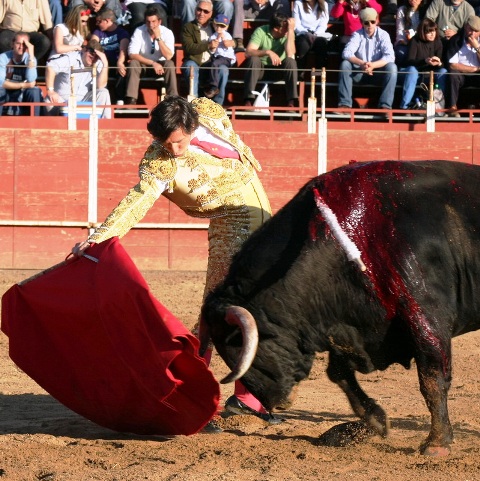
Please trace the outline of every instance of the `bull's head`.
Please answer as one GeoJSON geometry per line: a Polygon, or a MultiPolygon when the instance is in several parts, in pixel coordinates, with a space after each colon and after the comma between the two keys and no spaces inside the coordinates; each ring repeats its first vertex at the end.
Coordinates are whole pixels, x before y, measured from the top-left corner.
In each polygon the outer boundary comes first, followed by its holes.
{"type": "Polygon", "coordinates": [[[229,383],[241,378],[246,387],[257,397],[268,410],[276,408],[286,408],[291,404],[292,400],[290,393],[297,381],[289,368],[295,364],[285,359],[283,355],[285,351],[274,334],[258,330],[256,320],[248,310],[239,306],[229,306],[221,310],[224,319],[215,319],[211,317],[212,311],[208,310],[208,303],[203,312],[207,322],[200,322],[200,330],[201,352],[206,350],[211,336],[219,354],[232,370],[220,383],[229,383]]]}

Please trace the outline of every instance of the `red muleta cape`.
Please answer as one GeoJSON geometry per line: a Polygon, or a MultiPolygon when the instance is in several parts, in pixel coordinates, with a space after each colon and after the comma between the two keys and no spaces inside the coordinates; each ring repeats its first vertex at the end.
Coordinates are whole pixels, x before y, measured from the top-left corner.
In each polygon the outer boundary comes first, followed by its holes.
{"type": "Polygon", "coordinates": [[[9,338],[9,354],[15,364],[60,402],[77,413],[100,425],[117,431],[141,434],[176,435],[191,435],[202,429],[216,412],[219,400],[219,385],[198,352],[198,340],[151,293],[146,282],[118,240],[114,238],[90,247],[87,251],[88,255],[98,259],[98,263],[84,257],[74,258],[23,284],[15,284],[2,297],[2,330],[9,338]]]}

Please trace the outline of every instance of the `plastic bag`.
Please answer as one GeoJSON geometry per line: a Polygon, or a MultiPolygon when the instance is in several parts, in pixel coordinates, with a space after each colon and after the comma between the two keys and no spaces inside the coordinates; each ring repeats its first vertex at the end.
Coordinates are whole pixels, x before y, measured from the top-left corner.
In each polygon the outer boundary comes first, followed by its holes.
{"type": "Polygon", "coordinates": [[[256,97],[254,101],[253,106],[258,107],[263,107],[254,109],[255,112],[262,113],[269,113],[269,103],[270,99],[269,90],[268,84],[265,84],[263,88],[260,92],[256,91],[251,91],[256,97]]]}
{"type": "Polygon", "coordinates": [[[442,90],[437,88],[436,87],[433,91],[433,98],[435,102],[435,107],[436,115],[439,116],[444,116],[445,114],[444,110],[445,108],[445,98],[442,90]]]}

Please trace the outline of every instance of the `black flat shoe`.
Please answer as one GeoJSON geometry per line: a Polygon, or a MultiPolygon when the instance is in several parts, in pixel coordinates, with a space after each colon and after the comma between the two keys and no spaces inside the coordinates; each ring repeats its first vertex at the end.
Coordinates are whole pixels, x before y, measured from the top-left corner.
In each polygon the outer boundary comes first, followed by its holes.
{"type": "Polygon", "coordinates": [[[209,434],[215,434],[223,432],[223,430],[218,424],[215,420],[210,420],[207,424],[202,430],[201,432],[209,434]]]}
{"type": "Polygon", "coordinates": [[[241,401],[234,395],[231,395],[227,400],[225,404],[225,410],[231,415],[252,415],[257,417],[270,424],[274,425],[279,424],[285,421],[284,419],[269,413],[261,413],[251,408],[241,401]]]}

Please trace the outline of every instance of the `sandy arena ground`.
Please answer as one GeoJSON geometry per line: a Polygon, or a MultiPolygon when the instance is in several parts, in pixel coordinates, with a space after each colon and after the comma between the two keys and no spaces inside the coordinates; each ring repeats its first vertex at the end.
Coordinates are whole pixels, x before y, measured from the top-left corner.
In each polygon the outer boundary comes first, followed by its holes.
{"type": "MultiPolygon", "coordinates": [[[[326,447],[319,444],[319,436],[333,426],[355,420],[346,399],[337,387],[328,381],[324,372],[327,355],[319,354],[309,379],[301,385],[296,403],[291,410],[284,413],[286,420],[282,425],[269,426],[253,416],[234,416],[223,420],[224,433],[218,434],[199,434],[188,437],[142,437],[113,432],[98,426],[70,411],[51,397],[14,365],[8,357],[8,339],[0,333],[0,479],[7,481],[61,481],[212,480],[221,481],[366,480],[388,480],[471,481],[480,479],[480,333],[473,333],[454,340],[454,374],[449,399],[449,408],[456,439],[451,456],[440,459],[431,459],[420,455],[417,449],[429,430],[429,413],[419,392],[415,368],[407,371],[396,365],[385,371],[359,377],[367,393],[378,401],[390,416],[392,428],[389,438],[374,437],[346,447],[326,447]]],[[[155,295],[180,319],[189,327],[193,326],[200,306],[204,277],[204,272],[145,272],[145,276],[155,295]]],[[[0,294],[14,283],[31,276],[34,271],[0,271],[0,294]]],[[[219,356],[215,355],[211,366],[218,379],[227,372],[219,356]]],[[[233,386],[222,386],[223,400],[233,392],[233,386]]]]}

